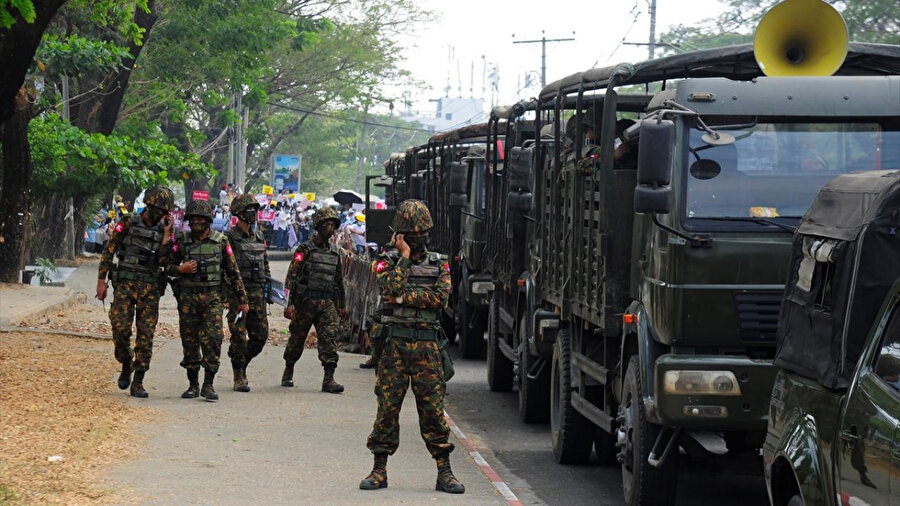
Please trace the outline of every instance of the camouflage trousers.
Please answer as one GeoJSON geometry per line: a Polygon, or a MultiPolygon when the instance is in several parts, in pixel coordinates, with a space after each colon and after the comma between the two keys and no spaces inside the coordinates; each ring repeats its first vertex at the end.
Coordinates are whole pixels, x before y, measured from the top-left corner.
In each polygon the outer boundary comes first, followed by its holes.
{"type": "Polygon", "coordinates": [[[373,428],[367,440],[367,447],[374,454],[393,454],[399,446],[399,415],[404,398],[410,383],[416,400],[420,431],[429,453],[435,458],[446,456],[455,448],[449,441],[449,429],[443,416],[443,407],[445,384],[441,377],[441,361],[437,341],[408,341],[392,337],[385,340],[378,366],[375,387],[378,409],[373,428]]]}
{"type": "Polygon", "coordinates": [[[231,336],[228,354],[233,364],[239,367],[246,367],[250,361],[261,353],[268,338],[268,332],[267,307],[262,287],[246,287],[249,306],[249,311],[236,325],[234,321],[239,311],[239,300],[233,296],[229,299],[229,308],[226,317],[231,336]]]}
{"type": "Polygon", "coordinates": [[[198,293],[181,293],[178,300],[180,333],[183,349],[183,359],[180,365],[188,370],[199,370],[201,366],[212,373],[217,373],[219,366],[219,360],[223,335],[222,321],[223,307],[222,297],[216,288],[208,292],[198,293]]]}
{"type": "Polygon", "coordinates": [[[153,339],[158,319],[159,294],[156,284],[130,280],[123,280],[115,283],[113,300],[111,304],[109,314],[115,350],[115,357],[119,363],[125,363],[133,360],[135,371],[145,371],[149,369],[152,353],[153,339]],[[132,321],[134,321],[137,331],[134,348],[131,347],[132,321]]]}
{"type": "Polygon", "coordinates": [[[290,336],[284,354],[285,363],[294,364],[302,355],[306,338],[312,325],[316,325],[318,357],[323,367],[331,365],[336,366],[338,359],[337,348],[335,340],[339,327],[339,321],[335,303],[328,299],[304,299],[294,306],[296,313],[289,326],[290,336]]]}

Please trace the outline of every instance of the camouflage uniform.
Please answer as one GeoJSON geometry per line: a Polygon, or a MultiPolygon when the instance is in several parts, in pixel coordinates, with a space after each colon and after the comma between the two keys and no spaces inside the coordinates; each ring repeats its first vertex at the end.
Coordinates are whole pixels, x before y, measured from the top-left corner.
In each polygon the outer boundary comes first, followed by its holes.
{"type": "MultiPolygon", "coordinates": [[[[182,396],[186,398],[196,397],[198,371],[202,364],[205,372],[204,391],[212,391],[212,398],[204,395],[210,401],[218,398],[211,386],[219,367],[219,359],[223,337],[222,318],[224,297],[222,292],[223,284],[233,293],[239,305],[247,303],[247,297],[232,247],[225,235],[210,229],[208,237],[201,240],[196,238],[193,232],[183,233],[173,247],[167,274],[177,279],[180,333],[183,347],[183,359],[180,365],[187,370],[190,384],[188,389],[182,396]],[[199,269],[193,274],[180,273],[179,266],[183,261],[197,261],[199,269]]],[[[202,216],[212,223],[212,208],[207,201],[193,201],[184,216],[202,216]]]]}
{"type": "MultiPolygon", "coordinates": [[[[268,338],[267,304],[265,290],[271,276],[266,250],[266,242],[261,232],[252,230],[246,235],[237,225],[225,234],[234,248],[236,261],[239,267],[246,292],[250,309],[239,321],[235,323],[239,310],[240,300],[234,292],[229,292],[229,308],[226,317],[231,335],[228,355],[231,359],[234,372],[234,390],[239,391],[250,391],[245,369],[250,361],[262,352],[268,338]]],[[[242,194],[234,199],[231,206],[231,212],[249,225],[255,222],[255,214],[260,206],[250,194],[242,194]]]]}
{"type": "MultiPolygon", "coordinates": [[[[290,336],[284,354],[286,367],[282,382],[283,386],[293,386],[292,376],[294,363],[302,356],[305,340],[312,325],[316,326],[317,336],[318,357],[325,371],[325,377],[323,381],[323,391],[328,391],[325,384],[333,381],[333,374],[338,362],[337,346],[335,340],[340,328],[338,313],[338,307],[343,307],[345,302],[340,258],[338,254],[330,250],[327,244],[321,245],[314,239],[300,244],[295,251],[284,285],[290,292],[290,305],[295,308],[295,314],[289,326],[290,336]]],[[[337,213],[329,208],[318,210],[313,218],[314,228],[318,229],[327,220],[337,221],[337,213]]]]}
{"type": "MultiPolygon", "coordinates": [[[[381,321],[385,340],[378,364],[375,391],[378,403],[378,409],[372,432],[368,436],[367,447],[375,456],[375,465],[370,475],[359,484],[362,489],[384,488],[387,483],[385,466],[387,457],[395,452],[399,444],[399,416],[404,397],[411,383],[416,402],[421,435],[429,452],[437,461],[439,471],[436,489],[461,494],[465,489],[450,472],[449,455],[455,447],[449,441],[449,429],[443,416],[445,385],[442,375],[442,364],[438,342],[441,337],[440,314],[448,302],[451,289],[450,267],[445,256],[426,251],[422,237],[421,246],[413,248],[409,259],[401,257],[396,249],[388,250],[373,261],[372,267],[379,284],[381,296],[399,298],[395,303],[383,303],[381,321]]],[[[432,227],[430,214],[422,201],[408,200],[399,205],[393,226],[397,233],[424,232],[432,227]]]]}
{"type": "Polygon", "coordinates": [[[122,363],[122,372],[119,379],[119,388],[124,389],[132,385],[132,396],[147,397],[142,385],[143,374],[149,369],[152,355],[153,339],[158,319],[158,303],[163,288],[160,268],[164,267],[171,248],[171,237],[165,237],[162,221],[148,227],[143,218],[146,213],[149,220],[165,214],[172,208],[174,198],[170,189],[163,187],[148,188],[145,199],[148,208],[135,218],[127,214],[115,225],[102,255],[97,278],[103,280],[110,278],[113,284],[114,294],[109,313],[117,362],[122,363]],[[134,350],[131,346],[132,320],[137,328],[134,350]],[[134,382],[129,381],[132,368],[136,373],[134,382]],[[118,257],[118,265],[113,264],[113,256],[118,257]]]}

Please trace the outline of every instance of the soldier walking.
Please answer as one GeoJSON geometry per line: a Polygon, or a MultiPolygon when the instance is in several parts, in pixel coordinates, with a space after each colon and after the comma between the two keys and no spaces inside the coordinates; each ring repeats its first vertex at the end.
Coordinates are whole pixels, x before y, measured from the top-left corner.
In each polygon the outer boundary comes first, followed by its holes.
{"type": "Polygon", "coordinates": [[[373,260],[372,267],[379,284],[382,300],[383,348],[378,362],[375,392],[379,405],[372,432],[368,437],[367,447],[374,455],[374,465],[370,474],[359,485],[360,489],[371,490],[387,487],[386,462],[399,446],[399,416],[403,400],[410,383],[416,400],[421,434],[429,452],[436,461],[438,472],[435,489],[450,493],[464,493],[465,488],[452,473],[449,457],[455,446],[449,442],[449,429],[443,417],[445,384],[438,340],[442,338],[439,315],[448,302],[451,288],[450,268],[445,256],[426,251],[428,232],[434,225],[426,205],[419,200],[406,200],[398,207],[393,223],[394,236],[391,241],[395,246],[373,260]]]}
{"type": "Polygon", "coordinates": [[[318,356],[324,370],[322,392],[341,393],[345,388],[333,379],[338,360],[335,338],[339,328],[338,309],[345,315],[343,282],[339,255],[329,249],[328,241],[339,224],[338,213],[329,207],[317,210],[313,217],[313,225],[315,232],[313,238],[300,244],[295,251],[284,286],[289,292],[289,303],[284,312],[284,316],[292,321],[289,326],[290,336],[284,353],[285,369],[282,378],[282,386],[293,387],[294,365],[303,353],[304,343],[311,326],[316,325],[318,356]]]}
{"type": "Polygon", "coordinates": [[[247,297],[232,247],[225,235],[210,229],[213,218],[213,210],[208,201],[194,200],[188,206],[184,217],[189,220],[190,232],[183,234],[173,247],[167,273],[177,279],[180,333],[183,347],[183,359],[180,365],[187,370],[189,385],[181,398],[195,398],[201,395],[208,401],[219,400],[213,386],[213,381],[219,367],[219,359],[223,337],[222,319],[223,307],[222,284],[226,283],[237,302],[238,309],[246,315],[249,311],[247,297]],[[204,381],[201,389],[199,385],[199,369],[202,364],[204,371],[204,381]]]}
{"type": "Polygon", "coordinates": [[[143,386],[143,378],[150,365],[155,328],[157,324],[159,299],[165,285],[160,268],[164,266],[171,249],[171,237],[172,219],[167,216],[174,204],[174,196],[169,188],[158,186],[147,189],[144,199],[146,206],[137,218],[125,214],[112,230],[108,243],[102,254],[99,268],[96,297],[104,301],[107,294],[107,276],[111,279],[114,289],[114,295],[109,314],[115,349],[115,356],[122,366],[117,386],[123,390],[130,387],[130,394],[135,397],[146,398],[148,394],[143,386]],[[130,343],[133,319],[138,330],[133,351],[130,343]],[[118,257],[118,263],[114,267],[113,256],[118,257]]]}
{"type": "Polygon", "coordinates": [[[266,243],[262,233],[251,228],[257,222],[257,215],[260,205],[250,194],[243,194],[236,197],[231,203],[231,213],[238,218],[237,226],[225,233],[233,248],[248,300],[249,311],[241,315],[239,310],[240,302],[236,294],[230,291],[227,320],[231,336],[228,354],[231,359],[234,375],[234,391],[250,392],[246,371],[251,360],[260,354],[268,338],[267,303],[266,287],[270,280],[271,275],[266,250],[266,243]]]}

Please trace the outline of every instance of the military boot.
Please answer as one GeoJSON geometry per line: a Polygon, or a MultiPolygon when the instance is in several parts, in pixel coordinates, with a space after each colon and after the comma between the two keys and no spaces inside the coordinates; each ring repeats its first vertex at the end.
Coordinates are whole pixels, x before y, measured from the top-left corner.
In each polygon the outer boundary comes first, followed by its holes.
{"type": "Polygon", "coordinates": [[[386,463],[388,458],[388,454],[375,454],[373,468],[369,475],[360,482],[359,488],[363,490],[374,490],[388,487],[386,471],[386,463]]]}
{"type": "Polygon", "coordinates": [[[359,364],[359,368],[364,369],[372,369],[377,367],[377,359],[373,356],[368,359],[368,360],[364,362],[359,364]]]}
{"type": "Polygon", "coordinates": [[[201,388],[200,395],[205,399],[211,402],[216,401],[220,398],[214,389],[213,384],[215,373],[211,373],[207,368],[204,373],[204,379],[203,384],[201,388]]]}
{"type": "Polygon", "coordinates": [[[453,494],[461,494],[465,492],[465,488],[452,473],[449,457],[444,457],[436,458],[438,473],[435,490],[442,491],[453,494]]]}
{"type": "Polygon", "coordinates": [[[329,393],[340,393],[344,391],[344,386],[338,383],[334,379],[334,372],[337,366],[330,364],[325,367],[324,376],[322,386],[322,391],[329,393]]]}
{"type": "Polygon", "coordinates": [[[122,363],[122,366],[120,375],[118,378],[118,389],[124,390],[128,388],[131,382],[132,365],[132,361],[128,360],[127,362],[122,363]]]}
{"type": "Polygon", "coordinates": [[[182,393],[181,397],[187,399],[198,398],[200,389],[198,378],[199,378],[199,370],[192,370],[188,369],[187,372],[187,377],[189,381],[189,386],[187,390],[182,393]]]}
{"type": "Polygon", "coordinates": [[[286,363],[284,371],[282,376],[281,383],[282,387],[293,387],[294,385],[293,379],[294,369],[294,363],[286,363]]]}
{"type": "Polygon", "coordinates": [[[147,398],[149,395],[144,388],[142,384],[142,381],[146,371],[140,370],[138,371],[134,371],[134,375],[133,379],[131,383],[130,395],[134,397],[143,398],[147,398]]]}
{"type": "Polygon", "coordinates": [[[243,366],[233,362],[234,381],[234,385],[233,390],[240,392],[250,392],[250,387],[246,376],[246,372],[243,366]]]}

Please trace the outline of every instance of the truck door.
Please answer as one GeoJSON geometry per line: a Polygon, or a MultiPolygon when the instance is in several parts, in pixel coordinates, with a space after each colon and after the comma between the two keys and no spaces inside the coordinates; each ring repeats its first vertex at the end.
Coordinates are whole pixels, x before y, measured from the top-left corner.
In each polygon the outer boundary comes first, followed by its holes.
{"type": "Polygon", "coordinates": [[[862,363],[857,371],[857,377],[848,395],[838,433],[839,443],[835,446],[839,493],[844,502],[854,497],[869,504],[888,504],[900,506],[900,468],[900,446],[900,364],[900,306],[897,302],[898,296],[894,294],[891,303],[876,321],[871,339],[876,342],[868,345],[861,359],[862,363]]]}

